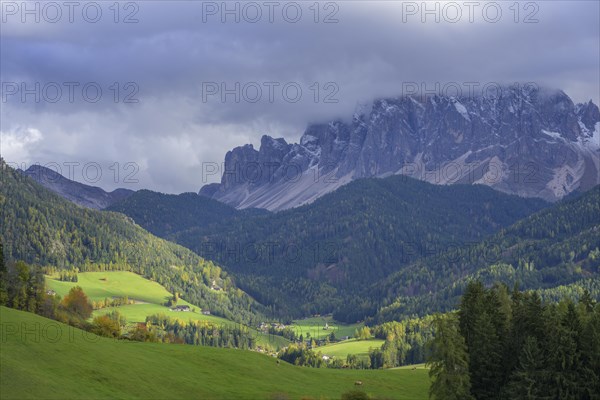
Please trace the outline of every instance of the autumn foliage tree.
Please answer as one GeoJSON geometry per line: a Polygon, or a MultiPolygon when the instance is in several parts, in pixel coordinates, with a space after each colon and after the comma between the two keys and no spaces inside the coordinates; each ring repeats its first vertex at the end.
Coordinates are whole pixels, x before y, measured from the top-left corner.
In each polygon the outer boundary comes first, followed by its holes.
{"type": "Polygon", "coordinates": [[[87,296],[84,292],[81,287],[75,285],[63,299],[61,303],[61,308],[73,316],[81,320],[87,320],[91,315],[93,310],[92,305],[89,300],[87,296]]]}
{"type": "Polygon", "coordinates": [[[125,319],[116,311],[100,316],[94,318],[92,331],[98,335],[113,338],[119,338],[121,335],[121,326],[125,324],[125,319]]]}

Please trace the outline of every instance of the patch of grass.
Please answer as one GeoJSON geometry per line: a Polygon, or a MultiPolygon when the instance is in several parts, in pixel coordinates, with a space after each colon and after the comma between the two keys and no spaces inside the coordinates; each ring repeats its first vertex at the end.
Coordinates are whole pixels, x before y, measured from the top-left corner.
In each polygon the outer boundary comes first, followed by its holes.
{"type": "Polygon", "coordinates": [[[146,316],[161,313],[186,321],[195,320],[208,321],[223,325],[233,325],[232,321],[216,316],[202,314],[201,308],[181,299],[179,300],[178,305],[188,305],[191,309],[195,308],[195,312],[173,312],[164,304],[172,295],[161,285],[131,272],[121,271],[114,271],[110,272],[87,272],[78,274],[78,282],[67,282],[46,278],[46,286],[62,296],[66,295],[73,286],[80,286],[92,301],[104,300],[105,298],[122,297],[126,296],[131,300],[139,301],[141,303],[115,307],[110,307],[96,310],[93,316],[102,315],[114,310],[119,311],[130,322],[145,322],[146,316]]]}
{"type": "Polygon", "coordinates": [[[291,326],[296,332],[297,336],[301,334],[306,338],[306,334],[309,333],[311,338],[319,339],[324,338],[334,332],[337,339],[339,339],[345,336],[353,337],[356,329],[363,326],[363,323],[349,324],[345,324],[334,321],[331,316],[324,316],[322,317],[317,317],[307,318],[299,320],[295,320],[291,326]],[[328,330],[323,329],[326,323],[328,324],[328,330]]]}
{"type": "Polygon", "coordinates": [[[426,364],[424,363],[421,364],[407,365],[394,368],[392,369],[405,369],[414,370],[412,369],[418,370],[424,369],[422,370],[428,370],[430,369],[426,368],[426,364]]]}
{"type": "Polygon", "coordinates": [[[377,339],[361,340],[351,339],[341,342],[319,347],[315,350],[320,351],[325,355],[333,356],[345,360],[348,354],[352,354],[361,357],[368,357],[369,348],[380,348],[383,344],[385,340],[377,339]]]}
{"type": "Polygon", "coordinates": [[[57,294],[63,296],[67,294],[71,287],[80,285],[91,300],[103,300],[107,298],[128,296],[128,298],[156,304],[164,304],[172,295],[161,285],[134,273],[125,271],[112,271],[110,272],[90,272],[78,273],[78,282],[68,282],[60,281],[47,277],[46,282],[49,289],[55,290],[57,294]]]}
{"type": "MultiPolygon", "coordinates": [[[[196,306],[196,311],[182,312],[174,312],[168,307],[162,305],[147,303],[149,304],[134,304],[115,307],[109,307],[94,311],[93,317],[105,314],[115,310],[122,314],[126,318],[128,322],[145,322],[146,316],[157,314],[164,314],[172,318],[176,318],[186,322],[191,321],[207,321],[222,325],[234,325],[234,322],[217,316],[202,314],[196,306]]],[[[178,304],[183,305],[189,305],[191,308],[195,306],[181,300],[178,304]]]]}
{"type": "Polygon", "coordinates": [[[293,399],[305,397],[339,399],[341,394],[355,389],[354,381],[363,381],[362,390],[375,397],[412,400],[427,399],[429,380],[426,370],[340,370],[297,367],[259,353],[241,350],[181,345],[128,342],[97,337],[66,325],[24,312],[0,307],[0,317],[2,321],[0,363],[0,391],[4,399],[130,399],[142,398],[149,399],[268,399],[279,392],[293,399]]]}

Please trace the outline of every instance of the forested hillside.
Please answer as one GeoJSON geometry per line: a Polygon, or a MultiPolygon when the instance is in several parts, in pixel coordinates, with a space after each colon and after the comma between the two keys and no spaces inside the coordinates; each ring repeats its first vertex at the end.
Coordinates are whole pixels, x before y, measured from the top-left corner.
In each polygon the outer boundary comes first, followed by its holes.
{"type": "Polygon", "coordinates": [[[145,229],[158,236],[162,237],[200,225],[206,225],[218,223],[228,218],[234,217],[238,211],[234,208],[218,201],[192,193],[185,193],[178,195],[169,195],[146,190],[140,190],[132,196],[111,206],[108,210],[120,212],[129,216],[145,229]]]}
{"type": "MultiPolygon", "coordinates": [[[[206,258],[217,261],[235,274],[243,288],[264,304],[277,304],[280,315],[296,316],[337,310],[372,284],[420,258],[471,242],[477,242],[545,206],[540,199],[525,199],[500,193],[484,186],[459,185],[445,186],[433,185],[402,176],[393,176],[383,179],[369,179],[357,180],[305,206],[276,213],[261,212],[257,210],[236,211],[202,197],[195,198],[191,195],[170,196],[139,192],[112,208],[131,216],[144,227],[186,246],[206,258]]],[[[348,322],[365,317],[359,314],[342,318],[348,322]]]]}
{"type": "Polygon", "coordinates": [[[600,185],[584,194],[562,202],[532,215],[501,231],[484,241],[420,260],[370,289],[386,297],[385,306],[377,318],[383,321],[408,315],[453,309],[469,279],[478,279],[487,284],[500,280],[511,286],[517,283],[524,289],[549,289],[563,284],[563,291],[580,291],[583,287],[598,295],[598,282],[600,274],[600,185]]]}
{"type": "Polygon", "coordinates": [[[236,287],[230,277],[215,264],[200,257],[189,250],[178,245],[153,236],[137,225],[129,218],[121,214],[91,210],[73,204],[38,184],[30,178],[19,173],[0,161],[0,230],[6,261],[23,260],[30,264],[42,266],[55,266],[69,269],[76,268],[81,271],[110,270],[129,270],[161,283],[172,293],[177,292],[186,300],[227,318],[247,322],[254,320],[265,309],[236,287]],[[225,290],[216,292],[209,287],[216,278],[225,290]]]}
{"type": "Polygon", "coordinates": [[[479,282],[474,281],[469,283],[462,298],[457,312],[437,316],[433,323],[435,335],[431,343],[430,374],[434,379],[430,391],[435,399],[485,400],[492,399],[567,399],[587,400],[597,399],[600,392],[600,306],[585,291],[576,302],[569,298],[562,298],[559,303],[544,303],[536,292],[528,293],[508,289],[505,285],[495,285],[488,290],[479,282]]]}

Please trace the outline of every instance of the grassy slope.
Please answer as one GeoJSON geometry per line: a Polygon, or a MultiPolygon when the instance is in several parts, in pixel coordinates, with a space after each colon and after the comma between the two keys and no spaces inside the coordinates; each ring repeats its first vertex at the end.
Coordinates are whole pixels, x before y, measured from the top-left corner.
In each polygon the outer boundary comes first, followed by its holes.
{"type": "Polygon", "coordinates": [[[321,351],[325,355],[334,356],[345,360],[348,354],[353,354],[362,357],[368,356],[369,348],[380,348],[385,341],[380,339],[360,340],[356,340],[352,339],[324,346],[318,347],[316,351],[321,351]]]}
{"type": "MultiPolygon", "coordinates": [[[[192,312],[178,313],[170,311],[168,307],[156,304],[133,304],[135,305],[130,305],[111,308],[106,308],[94,311],[93,316],[106,314],[114,310],[118,311],[126,318],[128,322],[144,322],[147,316],[155,314],[165,314],[171,317],[186,321],[192,320],[197,321],[207,321],[216,323],[222,325],[234,325],[234,322],[218,317],[210,315],[204,315],[198,311],[192,312]]],[[[184,305],[190,304],[182,301],[177,304],[184,305]]],[[[194,307],[192,304],[190,307],[194,307]]]]}
{"type": "Polygon", "coordinates": [[[363,323],[353,324],[343,324],[335,321],[329,316],[325,316],[323,317],[315,317],[302,319],[293,321],[292,328],[294,328],[298,335],[302,334],[305,338],[307,333],[310,333],[311,338],[324,338],[334,332],[337,339],[346,336],[353,337],[356,329],[363,326],[363,323]],[[328,330],[323,329],[326,322],[329,326],[328,330]]]}
{"type": "Polygon", "coordinates": [[[408,365],[392,368],[392,370],[395,370],[400,369],[405,370],[410,369],[410,370],[414,369],[417,370],[424,369],[428,370],[427,366],[425,363],[421,363],[421,364],[408,365]]]}
{"type": "MultiPolygon", "coordinates": [[[[80,286],[91,300],[102,300],[106,298],[121,297],[127,296],[131,299],[147,303],[134,304],[118,307],[101,309],[94,312],[94,316],[104,314],[117,309],[130,323],[137,322],[144,322],[147,316],[161,313],[186,321],[194,320],[199,321],[207,321],[222,325],[234,325],[232,321],[216,316],[202,314],[200,308],[183,300],[178,301],[178,305],[188,305],[192,308],[196,308],[196,312],[173,312],[167,307],[163,305],[172,295],[161,285],[131,272],[119,271],[93,272],[78,273],[78,282],[65,282],[47,278],[45,283],[49,289],[55,290],[57,294],[63,296],[67,294],[71,287],[80,286]]],[[[264,345],[268,344],[276,348],[286,345],[290,342],[279,336],[270,336],[256,331],[258,343],[264,345]]]]}
{"type": "Polygon", "coordinates": [[[234,324],[226,319],[210,315],[203,315],[198,307],[183,300],[178,301],[178,305],[188,305],[196,308],[197,312],[175,313],[163,305],[172,295],[162,286],[131,272],[117,272],[87,272],[78,274],[78,282],[64,282],[53,279],[46,279],[48,288],[55,290],[59,295],[63,296],[67,294],[71,287],[80,286],[91,300],[102,300],[106,298],[121,297],[127,296],[131,299],[142,301],[149,304],[137,304],[113,308],[108,308],[96,311],[95,315],[103,314],[115,309],[119,310],[126,318],[128,322],[144,322],[146,316],[158,313],[163,313],[186,320],[205,320],[221,324],[234,324]]]}
{"type": "Polygon", "coordinates": [[[64,296],[72,286],[81,286],[91,300],[102,300],[105,298],[128,296],[132,299],[139,300],[151,303],[163,303],[169,299],[172,295],[161,285],[155,282],[151,281],[131,272],[118,271],[116,272],[87,272],[78,274],[78,282],[74,283],[70,282],[64,282],[52,279],[47,280],[48,286],[62,296],[64,296]]]}
{"type": "Polygon", "coordinates": [[[339,398],[342,392],[354,389],[355,380],[363,381],[362,389],[372,395],[397,399],[426,399],[429,382],[426,370],[337,370],[296,367],[257,353],[239,350],[192,346],[126,342],[95,337],[79,330],[32,314],[1,307],[0,312],[3,328],[1,332],[0,377],[2,398],[9,399],[139,398],[268,399],[275,393],[287,393],[292,399],[310,395],[315,398],[339,398]],[[8,326],[17,329],[38,327],[41,333],[38,340],[35,335],[9,334],[8,326]],[[47,340],[56,337],[57,332],[61,333],[59,340],[47,340]]]}

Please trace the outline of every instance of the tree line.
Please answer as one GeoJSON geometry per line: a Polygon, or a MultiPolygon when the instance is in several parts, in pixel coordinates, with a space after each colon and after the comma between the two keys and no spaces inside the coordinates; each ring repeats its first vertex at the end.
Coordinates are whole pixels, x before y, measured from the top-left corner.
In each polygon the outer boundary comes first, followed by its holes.
{"type": "Polygon", "coordinates": [[[430,392],[435,399],[461,400],[476,399],[519,399],[538,400],[547,399],[584,400],[600,398],[600,306],[586,290],[576,303],[570,299],[563,299],[557,303],[544,303],[537,292],[523,292],[517,289],[509,290],[506,285],[499,284],[487,289],[481,282],[475,281],[469,284],[461,300],[458,311],[436,316],[433,322],[434,338],[430,345],[430,374],[433,380],[430,392]]]}
{"type": "MultiPolygon", "coordinates": [[[[207,321],[185,321],[162,314],[155,314],[146,318],[146,323],[137,325],[135,329],[147,332],[148,336],[144,341],[151,341],[167,343],[174,343],[195,345],[217,347],[223,347],[243,349],[256,349],[256,339],[247,326],[217,324],[207,321]]],[[[140,333],[134,331],[131,337],[137,337],[140,333]]]]}

